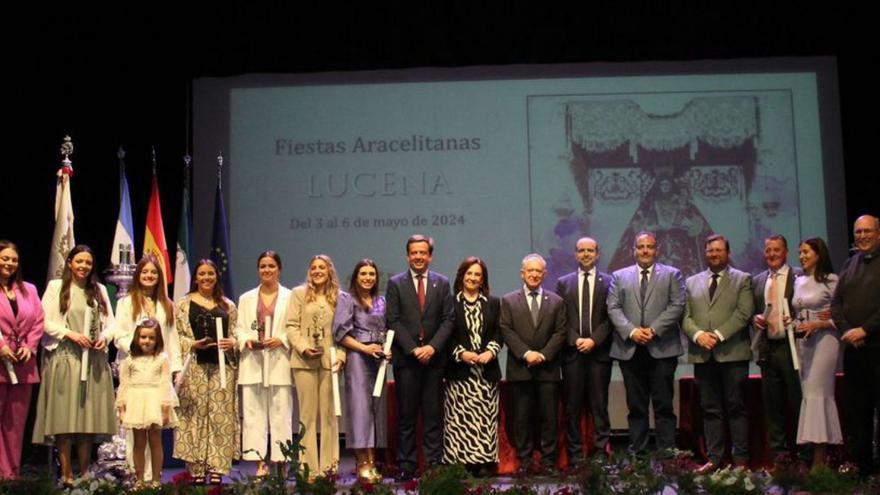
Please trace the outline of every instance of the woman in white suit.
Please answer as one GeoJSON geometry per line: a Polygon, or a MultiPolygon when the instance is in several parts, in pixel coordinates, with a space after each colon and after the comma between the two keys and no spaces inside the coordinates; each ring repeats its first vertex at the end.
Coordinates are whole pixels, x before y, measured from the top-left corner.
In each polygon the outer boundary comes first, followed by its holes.
{"type": "Polygon", "coordinates": [[[238,382],[241,386],[241,396],[243,409],[242,456],[244,460],[258,462],[256,474],[262,476],[268,474],[268,467],[263,461],[267,456],[267,442],[271,438],[269,461],[275,463],[285,460],[279,445],[292,439],[292,426],[291,413],[293,402],[293,394],[290,364],[290,345],[285,328],[285,315],[291,291],[279,283],[283,262],[275,251],[269,250],[260,254],[257,263],[260,286],[247,292],[240,297],[238,307],[239,313],[237,332],[241,353],[238,382]]]}
{"type": "Polygon", "coordinates": [[[38,398],[32,441],[39,444],[55,444],[58,450],[61,482],[68,486],[73,480],[71,445],[76,442],[80,473],[84,474],[89,468],[92,444],[107,439],[116,432],[115,400],[111,373],[107,358],[107,340],[113,333],[114,319],[106,289],[99,281],[93,269],[94,256],[89,246],[77,245],[68,254],[61,280],[49,281],[42,300],[45,317],[44,323],[42,372],[43,378],[38,398]],[[88,356],[87,369],[83,372],[84,356],[88,356]]]}
{"type": "MultiPolygon", "coordinates": [[[[170,359],[171,371],[174,375],[182,370],[180,343],[174,323],[173,303],[168,297],[166,280],[158,258],[151,254],[145,254],[136,266],[133,284],[130,293],[117,302],[116,313],[116,324],[113,339],[117,352],[116,362],[121,363],[129,354],[135,328],[137,322],[146,318],[152,318],[160,323],[165,351],[170,359]]],[[[126,459],[133,470],[133,435],[129,434],[126,438],[126,459]]],[[[151,481],[152,473],[149,445],[146,445],[144,480],[151,481]]]]}

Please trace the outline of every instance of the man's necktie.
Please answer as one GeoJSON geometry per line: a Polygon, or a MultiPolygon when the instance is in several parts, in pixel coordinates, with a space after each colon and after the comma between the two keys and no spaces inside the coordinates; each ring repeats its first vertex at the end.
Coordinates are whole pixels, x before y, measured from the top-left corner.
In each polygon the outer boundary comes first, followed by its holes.
{"type": "Polygon", "coordinates": [[[644,312],[646,303],[645,301],[647,289],[648,282],[648,278],[649,270],[644,268],[641,272],[640,290],[641,302],[641,312],[640,327],[644,328],[646,324],[644,312]]]}
{"type": "MultiPolygon", "coordinates": [[[[425,276],[424,274],[419,274],[416,276],[418,287],[417,294],[420,312],[424,311],[426,297],[424,280],[425,276]]],[[[420,324],[420,332],[419,336],[420,340],[420,346],[424,341],[425,333],[423,328],[420,324]]]]}
{"type": "Polygon", "coordinates": [[[533,291],[529,293],[531,299],[530,306],[530,310],[533,323],[535,327],[537,327],[539,311],[538,300],[537,302],[538,293],[537,291],[533,291]]]}
{"type": "Polygon", "coordinates": [[[581,337],[590,335],[590,322],[591,318],[590,311],[590,283],[589,281],[590,273],[584,273],[583,280],[581,306],[581,320],[580,333],[581,337]]]}
{"type": "Polygon", "coordinates": [[[717,289],[718,283],[719,274],[713,272],[712,276],[712,280],[709,289],[709,297],[710,301],[714,300],[714,296],[717,289]]]}

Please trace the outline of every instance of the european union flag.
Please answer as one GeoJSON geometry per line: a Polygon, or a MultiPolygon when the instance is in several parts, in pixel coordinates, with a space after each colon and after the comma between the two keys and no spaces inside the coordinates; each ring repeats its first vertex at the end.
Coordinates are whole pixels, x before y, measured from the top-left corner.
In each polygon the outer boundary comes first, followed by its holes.
{"type": "Polygon", "coordinates": [[[229,257],[230,251],[227,216],[226,215],[220,181],[218,177],[215,199],[215,205],[213,227],[213,232],[210,259],[218,266],[220,280],[225,296],[230,299],[235,300],[231,278],[229,257]]]}

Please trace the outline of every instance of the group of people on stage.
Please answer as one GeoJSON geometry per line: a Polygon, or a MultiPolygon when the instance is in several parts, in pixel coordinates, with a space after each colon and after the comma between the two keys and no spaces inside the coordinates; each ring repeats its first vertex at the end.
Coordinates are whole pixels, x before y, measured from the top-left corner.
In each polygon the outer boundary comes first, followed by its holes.
{"type": "Polygon", "coordinates": [[[97,281],[92,250],[81,244],[70,251],[61,279],[49,282],[41,302],[33,285],[22,281],[17,246],[0,240],[0,362],[0,479],[18,476],[24,427],[33,386],[40,382],[32,441],[57,446],[61,481],[73,481],[72,445],[81,471],[88,469],[93,444],[116,434],[118,420],[130,430],[128,456],[140,483],[159,481],[162,467],[162,428],[174,428],[174,457],[184,460],[196,482],[219,483],[237,457],[256,462],[259,476],[284,460],[279,443],[293,438],[292,413],[295,392],[304,429],[302,462],[312,475],[337,469],[340,456],[333,387],[344,367],[346,446],[354,450],[359,479],[375,483],[382,478],[375,465],[375,449],[386,445],[385,402],[372,393],[383,360],[391,361],[396,383],[399,481],[411,479],[417,472],[416,419],[421,413],[426,464],[464,464],[477,474],[492,474],[497,462],[501,371],[497,357],[507,345],[506,378],[510,387],[508,435],[512,438],[521,474],[557,471],[557,416],[560,397],[565,407],[565,440],[570,466],[584,463],[589,455],[609,452],[608,391],[613,361],[618,361],[626,390],[630,453],[649,453],[649,407],[653,407],[657,456],[666,456],[675,447],[674,378],[684,335],[700,393],[708,460],[699,472],[717,470],[724,460],[724,419],[729,423],[733,463],[747,465],[749,420],[742,391],[751,358],[760,364],[769,445],[774,455],[787,451],[786,426],[797,423],[796,444],[811,444],[814,466],[825,463],[826,445],[844,442],[833,391],[841,354],[845,373],[847,450],[863,474],[873,473],[874,414],[880,400],[880,262],[880,222],[867,214],[854,222],[856,252],[836,275],[824,240],[809,238],[799,244],[800,269],[789,267],[787,239],[777,234],[764,240],[767,270],[753,277],[733,267],[727,238],[712,234],[704,243],[705,270],[685,279],[677,268],[657,263],[660,246],[651,231],[637,234],[633,247],[634,264],[610,275],[598,271],[599,243],[588,236],[577,240],[574,254],[580,268],[556,281],[555,292],[543,288],[547,264],[539,254],[527,254],[521,264],[522,287],[499,298],[490,293],[488,265],[476,256],[461,261],[453,281],[431,270],[433,239],[415,234],[406,241],[407,270],[389,278],[385,297],[379,295],[380,268],[368,258],[356,263],[345,291],[331,258],[320,253],[309,260],[305,282],[291,290],[281,285],[282,259],[272,250],[257,256],[259,286],[241,295],[237,305],[223,295],[217,267],[208,259],[196,263],[191,291],[174,305],[168,296],[160,261],[148,254],[137,265],[131,290],[112,311],[106,289],[97,281]],[[107,354],[110,341],[117,347],[120,386],[115,394],[107,354]],[[591,445],[582,444],[581,415],[586,406],[594,421],[591,445]],[[44,350],[39,372],[35,358],[40,341],[44,350]],[[390,353],[384,346],[388,331],[394,331],[390,353]]]}

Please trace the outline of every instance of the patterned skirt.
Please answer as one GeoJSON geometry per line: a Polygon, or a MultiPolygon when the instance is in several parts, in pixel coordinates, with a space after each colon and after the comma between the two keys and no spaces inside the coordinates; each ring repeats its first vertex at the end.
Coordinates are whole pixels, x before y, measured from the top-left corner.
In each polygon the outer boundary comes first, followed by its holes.
{"type": "Polygon", "coordinates": [[[447,382],[445,404],[444,444],[443,463],[477,464],[498,462],[499,385],[483,379],[482,367],[473,367],[469,378],[465,380],[451,380],[447,382]]]}
{"type": "Polygon", "coordinates": [[[186,371],[184,381],[179,391],[178,426],[175,431],[173,456],[193,465],[194,475],[204,475],[204,471],[226,474],[230,473],[232,460],[240,458],[240,430],[236,370],[226,366],[226,388],[221,388],[218,364],[192,363],[186,371]]]}

